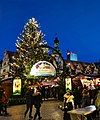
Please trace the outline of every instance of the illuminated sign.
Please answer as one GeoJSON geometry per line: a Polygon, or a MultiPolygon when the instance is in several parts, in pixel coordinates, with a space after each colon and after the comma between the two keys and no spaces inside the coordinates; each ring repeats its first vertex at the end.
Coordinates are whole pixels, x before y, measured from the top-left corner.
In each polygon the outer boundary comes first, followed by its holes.
{"type": "Polygon", "coordinates": [[[71,78],[66,78],[65,81],[66,90],[69,90],[67,89],[72,90],[72,87],[71,78]]]}
{"type": "Polygon", "coordinates": [[[13,95],[21,95],[21,79],[19,78],[15,78],[13,81],[13,95]]]}
{"type": "Polygon", "coordinates": [[[87,80],[87,78],[83,78],[85,79],[81,79],[81,82],[84,88],[84,85],[89,86],[90,84],[90,80],[87,80]]]}
{"type": "Polygon", "coordinates": [[[75,61],[77,61],[77,54],[73,53],[71,53],[70,56],[70,60],[75,61]]]}
{"type": "Polygon", "coordinates": [[[36,63],[35,63],[31,69],[30,75],[37,76],[55,76],[56,75],[56,71],[54,66],[50,63],[46,61],[40,61],[36,63]]]}
{"type": "Polygon", "coordinates": [[[73,53],[72,52],[68,50],[67,53],[67,59],[73,61],[77,61],[77,54],[73,53]]]}

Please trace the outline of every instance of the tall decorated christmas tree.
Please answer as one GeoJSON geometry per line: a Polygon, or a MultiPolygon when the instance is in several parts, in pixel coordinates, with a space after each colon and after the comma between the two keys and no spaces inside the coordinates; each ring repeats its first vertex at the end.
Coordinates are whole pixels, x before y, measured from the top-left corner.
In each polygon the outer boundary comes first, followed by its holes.
{"type": "Polygon", "coordinates": [[[48,44],[46,43],[48,42],[45,42],[44,38],[44,34],[41,32],[40,27],[35,19],[36,18],[31,18],[33,19],[29,19],[29,20],[25,25],[23,30],[21,34],[20,34],[16,43],[16,53],[13,57],[13,64],[11,64],[11,69],[10,73],[15,77],[17,76],[21,78],[22,79],[28,78],[30,77],[30,73],[29,75],[32,65],[37,62],[39,61],[37,60],[43,59],[44,50],[40,48],[39,47],[39,46],[44,45],[48,44]]]}

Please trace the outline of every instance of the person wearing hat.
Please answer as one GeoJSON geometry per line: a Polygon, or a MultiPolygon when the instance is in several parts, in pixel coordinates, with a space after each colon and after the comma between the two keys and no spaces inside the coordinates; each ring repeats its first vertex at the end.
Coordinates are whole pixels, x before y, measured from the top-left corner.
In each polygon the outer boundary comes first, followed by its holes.
{"type": "Polygon", "coordinates": [[[64,120],[70,120],[70,116],[67,112],[73,109],[74,109],[74,97],[71,92],[72,91],[67,91],[64,95],[64,120]]]}

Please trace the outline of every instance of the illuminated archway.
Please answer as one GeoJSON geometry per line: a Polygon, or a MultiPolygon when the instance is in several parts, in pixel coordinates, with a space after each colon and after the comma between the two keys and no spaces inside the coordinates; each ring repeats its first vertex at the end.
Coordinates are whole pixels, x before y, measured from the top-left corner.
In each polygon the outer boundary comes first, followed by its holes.
{"type": "Polygon", "coordinates": [[[54,66],[49,62],[45,61],[40,61],[36,63],[35,63],[31,69],[30,74],[30,75],[37,76],[55,76],[56,74],[56,70],[54,66]]]}
{"type": "MultiPolygon", "coordinates": [[[[37,76],[50,76],[48,75],[53,76],[57,75],[55,76],[60,76],[64,77],[66,69],[65,66],[66,68],[66,66],[65,62],[60,52],[55,49],[54,48],[47,45],[40,45],[42,46],[35,47],[36,51],[37,51],[37,55],[38,55],[38,51],[42,51],[42,54],[39,55],[39,58],[34,61],[33,62],[32,67],[30,73],[31,71],[31,75],[32,75],[37,76]],[[52,70],[51,69],[54,71],[52,72],[48,74],[49,73],[44,74],[40,74],[42,72],[48,69],[42,70],[44,69],[39,70],[41,69],[39,69],[37,70],[36,67],[38,65],[40,66],[41,63],[42,67],[44,66],[45,67],[49,67],[47,66],[52,67],[48,70],[52,70]],[[32,74],[33,69],[32,71],[33,68],[35,70],[33,74],[32,74]],[[37,75],[36,74],[36,70],[38,73],[37,75]],[[40,73],[39,72],[40,70],[40,73]]],[[[51,71],[47,71],[49,72],[51,71]]]]}

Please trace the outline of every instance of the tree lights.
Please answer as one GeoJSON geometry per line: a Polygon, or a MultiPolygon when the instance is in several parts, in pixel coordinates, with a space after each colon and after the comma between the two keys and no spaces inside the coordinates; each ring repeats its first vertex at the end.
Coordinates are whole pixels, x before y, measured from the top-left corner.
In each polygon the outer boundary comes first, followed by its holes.
{"type": "Polygon", "coordinates": [[[30,19],[29,19],[27,23],[24,26],[24,28],[22,32],[19,36],[17,40],[16,41],[16,54],[17,55],[13,56],[13,61],[11,66],[11,70],[10,73],[14,76],[28,76],[28,75],[33,64],[34,63],[36,62],[36,57],[37,55],[37,59],[41,56],[40,53],[42,54],[43,51],[39,49],[37,50],[34,48],[37,46],[47,44],[47,41],[46,43],[44,39],[43,41],[44,35],[41,31],[39,26],[36,20],[34,19],[36,18],[32,18],[30,19]],[[16,72],[11,72],[14,71],[16,72]]]}

